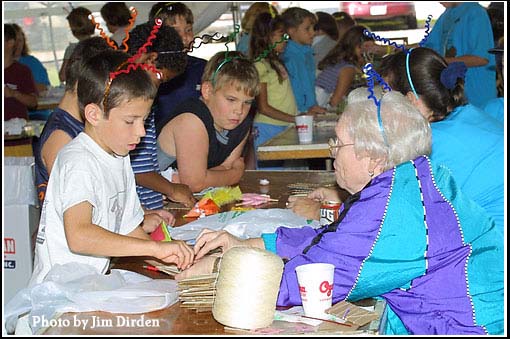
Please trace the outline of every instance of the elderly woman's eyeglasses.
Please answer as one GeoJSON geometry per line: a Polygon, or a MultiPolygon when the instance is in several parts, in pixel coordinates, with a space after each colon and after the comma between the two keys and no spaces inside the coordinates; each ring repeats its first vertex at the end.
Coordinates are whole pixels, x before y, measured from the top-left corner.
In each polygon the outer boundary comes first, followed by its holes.
{"type": "Polygon", "coordinates": [[[330,156],[331,158],[335,158],[337,153],[340,148],[346,146],[351,146],[355,144],[353,143],[343,144],[339,144],[339,139],[337,138],[330,138],[328,141],[329,150],[330,156]]]}

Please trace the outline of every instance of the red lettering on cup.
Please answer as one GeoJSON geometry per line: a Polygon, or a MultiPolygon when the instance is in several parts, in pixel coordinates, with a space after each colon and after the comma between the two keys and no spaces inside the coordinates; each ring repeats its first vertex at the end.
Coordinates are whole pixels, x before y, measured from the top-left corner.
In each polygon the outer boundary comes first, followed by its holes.
{"type": "Polygon", "coordinates": [[[321,293],[327,293],[328,298],[330,296],[331,296],[332,291],[333,287],[333,285],[330,285],[328,281],[323,281],[320,285],[319,289],[321,293]]]}

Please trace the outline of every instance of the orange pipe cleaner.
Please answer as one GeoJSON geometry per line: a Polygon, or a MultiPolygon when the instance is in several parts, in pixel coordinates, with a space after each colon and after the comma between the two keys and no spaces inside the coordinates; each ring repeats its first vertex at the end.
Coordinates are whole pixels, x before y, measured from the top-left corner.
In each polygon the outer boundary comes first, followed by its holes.
{"type": "Polygon", "coordinates": [[[124,32],[125,30],[125,37],[122,42],[122,44],[125,48],[124,51],[127,52],[129,48],[129,47],[126,42],[129,40],[130,34],[131,33],[129,33],[136,20],[137,14],[137,10],[135,9],[137,8],[131,7],[131,17],[129,20],[129,25],[125,27],[124,32]]]}
{"type": "Polygon", "coordinates": [[[115,43],[116,42],[111,41],[104,31],[100,26],[99,23],[96,22],[94,17],[91,13],[88,17],[89,20],[91,20],[92,24],[96,26],[94,27],[100,31],[100,36],[104,39],[106,40],[107,44],[111,47],[116,50],[118,49],[115,43]]]}

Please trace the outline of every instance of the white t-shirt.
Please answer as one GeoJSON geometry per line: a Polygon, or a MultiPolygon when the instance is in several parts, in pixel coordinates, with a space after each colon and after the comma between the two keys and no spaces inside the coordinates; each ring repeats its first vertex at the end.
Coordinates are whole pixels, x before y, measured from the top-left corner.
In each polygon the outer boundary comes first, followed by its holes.
{"type": "Polygon", "coordinates": [[[86,134],[82,132],[59,152],[53,167],[49,180],[41,216],[35,251],[34,271],[29,285],[42,282],[52,266],[56,264],[64,264],[70,262],[78,262],[91,265],[97,268],[98,272],[105,273],[108,269],[110,258],[72,253],[68,246],[64,229],[63,218],[64,213],[67,209],[85,201],[89,202],[93,206],[92,215],[92,223],[100,226],[112,232],[125,235],[134,230],[143,220],[144,213],[137,195],[134,175],[131,168],[129,156],[121,157],[115,157],[107,153],[86,134]]]}

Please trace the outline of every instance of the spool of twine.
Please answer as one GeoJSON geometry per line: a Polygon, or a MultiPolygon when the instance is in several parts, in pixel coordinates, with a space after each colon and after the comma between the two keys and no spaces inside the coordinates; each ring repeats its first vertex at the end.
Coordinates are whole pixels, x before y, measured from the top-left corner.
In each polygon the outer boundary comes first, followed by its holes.
{"type": "Polygon", "coordinates": [[[220,263],[218,277],[216,285],[216,295],[212,310],[213,316],[217,321],[226,326],[244,329],[255,329],[269,326],[273,321],[277,298],[284,265],[280,257],[271,252],[257,248],[245,247],[234,247],[225,253],[220,263]]]}

